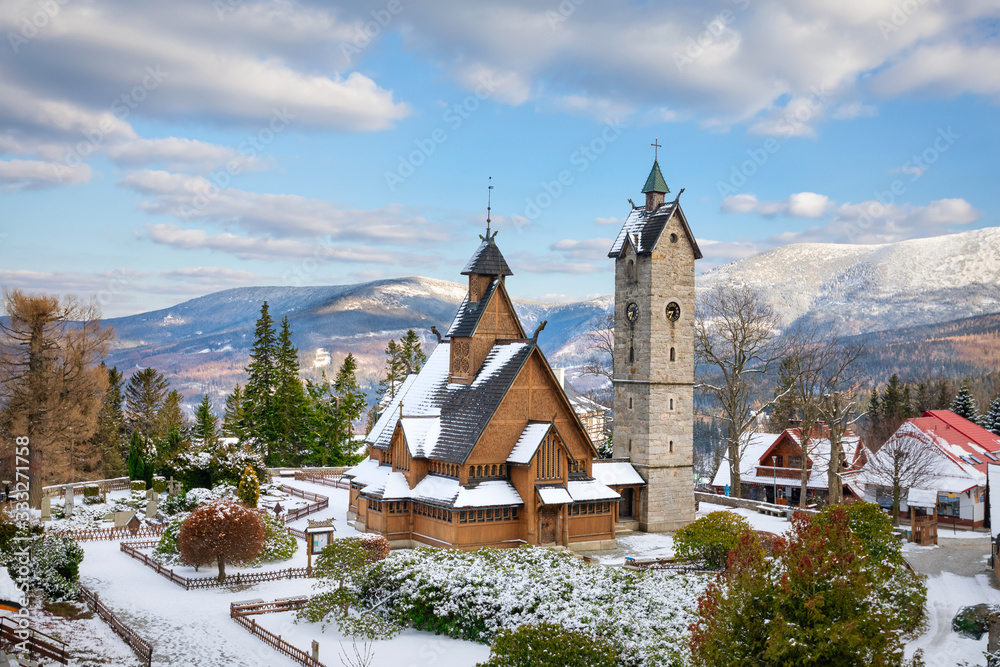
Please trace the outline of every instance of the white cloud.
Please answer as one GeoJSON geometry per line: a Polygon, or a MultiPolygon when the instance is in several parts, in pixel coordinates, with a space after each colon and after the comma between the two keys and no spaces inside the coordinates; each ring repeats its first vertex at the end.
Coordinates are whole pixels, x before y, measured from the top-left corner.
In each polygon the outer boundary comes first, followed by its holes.
{"type": "Polygon", "coordinates": [[[91,178],[91,168],[85,164],[72,168],[60,164],[48,162],[31,160],[0,161],[0,188],[10,190],[18,190],[39,189],[63,185],[71,185],[89,182],[91,178]]]}
{"type": "Polygon", "coordinates": [[[201,221],[227,227],[237,227],[257,235],[264,235],[277,238],[329,238],[335,242],[351,242],[378,243],[396,246],[435,246],[450,241],[452,237],[444,226],[429,221],[403,206],[391,204],[379,209],[364,210],[343,208],[334,202],[292,195],[262,194],[222,187],[207,178],[159,171],[144,170],[133,173],[120,181],[121,186],[151,197],[142,207],[151,214],[173,216],[189,221],[201,221]]]}
{"type": "Polygon", "coordinates": [[[623,224],[623,220],[619,218],[615,217],[599,217],[594,219],[595,224],[599,226],[608,226],[606,225],[620,226],[623,224]]]}
{"type": "Polygon", "coordinates": [[[825,195],[809,192],[802,192],[791,195],[783,201],[760,201],[754,194],[741,194],[728,196],[721,202],[721,210],[726,213],[741,214],[753,212],[769,217],[780,215],[801,218],[818,218],[823,216],[829,208],[830,202],[829,198],[825,195]]]}
{"type": "Polygon", "coordinates": [[[189,168],[199,171],[207,171],[234,161],[240,172],[251,171],[260,166],[261,160],[254,158],[247,158],[235,149],[201,141],[175,137],[154,139],[139,139],[109,146],[106,151],[110,158],[119,164],[132,167],[162,164],[171,169],[182,169],[189,168]]]}
{"type": "Polygon", "coordinates": [[[609,250],[614,243],[614,239],[606,238],[595,238],[583,240],[566,239],[555,242],[550,246],[550,250],[561,254],[568,259],[589,260],[605,259],[609,250]]]}

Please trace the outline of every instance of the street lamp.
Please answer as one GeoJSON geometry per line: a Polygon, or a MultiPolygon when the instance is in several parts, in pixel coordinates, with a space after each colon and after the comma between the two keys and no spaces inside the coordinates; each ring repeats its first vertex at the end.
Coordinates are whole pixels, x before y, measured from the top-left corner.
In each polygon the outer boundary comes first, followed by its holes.
{"type": "Polygon", "coordinates": [[[774,491],[774,502],[776,505],[778,500],[777,496],[776,485],[776,455],[772,455],[772,468],[774,491]]]}

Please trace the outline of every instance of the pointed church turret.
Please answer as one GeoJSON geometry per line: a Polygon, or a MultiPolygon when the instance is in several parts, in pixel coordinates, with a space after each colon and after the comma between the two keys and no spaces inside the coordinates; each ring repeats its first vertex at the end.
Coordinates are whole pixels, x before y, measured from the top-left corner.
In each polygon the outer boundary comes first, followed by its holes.
{"type": "Polygon", "coordinates": [[[461,274],[469,276],[469,302],[477,302],[491,283],[497,277],[502,283],[504,278],[513,274],[495,242],[496,232],[487,231],[487,235],[483,239],[481,243],[463,270],[461,274]]]}
{"type": "Polygon", "coordinates": [[[642,191],[646,196],[646,203],[645,207],[647,211],[652,212],[658,209],[665,202],[665,194],[669,193],[670,191],[660,170],[657,159],[654,163],[642,191]]]}

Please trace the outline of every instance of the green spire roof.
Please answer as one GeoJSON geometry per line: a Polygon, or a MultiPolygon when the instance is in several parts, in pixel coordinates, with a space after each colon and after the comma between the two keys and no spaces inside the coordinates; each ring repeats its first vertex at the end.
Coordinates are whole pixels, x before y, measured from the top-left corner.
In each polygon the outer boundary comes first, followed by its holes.
{"type": "Polygon", "coordinates": [[[643,193],[653,192],[666,194],[670,192],[658,165],[658,161],[654,161],[652,168],[642,190],[643,193]]]}

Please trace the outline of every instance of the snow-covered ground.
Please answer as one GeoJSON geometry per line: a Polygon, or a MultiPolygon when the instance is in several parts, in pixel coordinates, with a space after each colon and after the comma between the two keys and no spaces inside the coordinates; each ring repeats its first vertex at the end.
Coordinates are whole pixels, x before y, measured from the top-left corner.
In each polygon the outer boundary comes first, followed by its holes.
{"type": "Polygon", "coordinates": [[[928,576],[927,627],[925,632],[906,644],[906,656],[910,658],[917,649],[923,649],[926,667],[951,667],[966,662],[972,666],[985,664],[984,654],[987,644],[987,636],[977,641],[952,632],[951,621],[961,607],[982,603],[1000,604],[1000,591],[992,587],[986,574],[973,577],[959,576],[945,571],[938,575],[928,576]]]}

